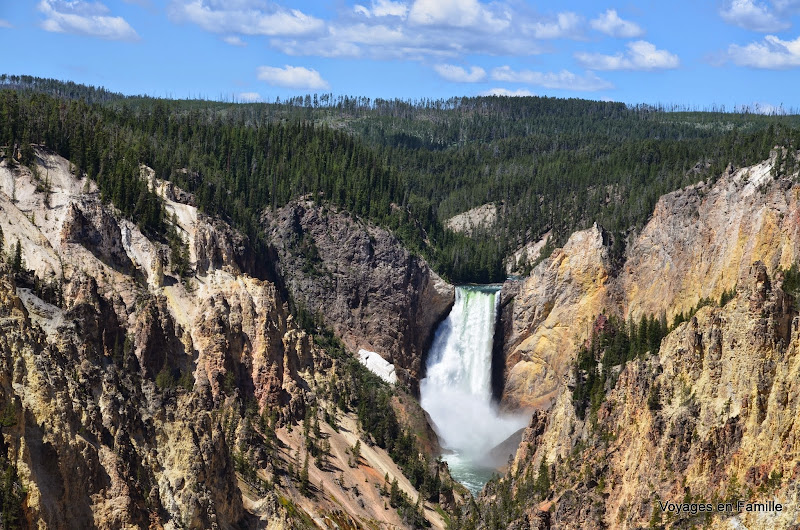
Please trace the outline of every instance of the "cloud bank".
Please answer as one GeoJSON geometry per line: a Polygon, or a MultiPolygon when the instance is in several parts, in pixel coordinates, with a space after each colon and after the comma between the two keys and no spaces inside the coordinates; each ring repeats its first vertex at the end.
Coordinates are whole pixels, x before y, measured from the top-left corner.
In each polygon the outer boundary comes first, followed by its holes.
{"type": "Polygon", "coordinates": [[[287,65],[282,68],[267,66],[262,66],[257,69],[257,78],[273,86],[288,88],[310,90],[328,90],[330,87],[329,83],[322,78],[317,70],[287,65]]]}
{"type": "Polygon", "coordinates": [[[579,52],[575,54],[576,59],[585,67],[592,70],[610,71],[615,70],[641,70],[645,71],[677,68],[681,64],[678,56],[665,50],[659,50],[651,43],[641,40],[628,43],[626,52],[613,55],[607,55],[596,53],[579,52]]]}
{"type": "Polygon", "coordinates": [[[168,14],[174,21],[194,23],[208,32],[247,35],[281,36],[306,35],[323,30],[325,25],[322,20],[306,14],[296,9],[288,9],[260,0],[174,0],[168,10],[168,14]]]}
{"type": "Polygon", "coordinates": [[[100,2],[91,3],[79,0],[70,1],[60,0],[42,0],[37,6],[38,11],[44,15],[45,19],[41,24],[42,29],[49,32],[74,34],[100,38],[107,40],[134,41],[139,39],[138,34],[123,17],[111,16],[108,8],[100,2]]]}
{"type": "Polygon", "coordinates": [[[578,91],[595,91],[613,88],[613,84],[602,79],[592,72],[588,72],[581,76],[567,70],[562,70],[558,72],[544,72],[528,70],[515,71],[509,66],[503,66],[492,70],[491,75],[491,80],[528,84],[553,89],[566,89],[578,91]]]}

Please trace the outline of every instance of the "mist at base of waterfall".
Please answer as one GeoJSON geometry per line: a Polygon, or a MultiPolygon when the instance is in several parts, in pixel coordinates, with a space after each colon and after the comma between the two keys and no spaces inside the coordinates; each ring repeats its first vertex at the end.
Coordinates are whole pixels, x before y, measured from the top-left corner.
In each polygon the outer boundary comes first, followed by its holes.
{"type": "Polygon", "coordinates": [[[450,314],[437,329],[428,357],[426,378],[420,382],[421,406],[428,412],[443,448],[448,451],[442,456],[450,468],[453,478],[463,483],[474,493],[479,491],[497,469],[498,464],[490,455],[491,450],[527,424],[525,415],[502,415],[492,401],[491,380],[491,366],[494,331],[499,299],[499,286],[456,286],[455,302],[450,314]]]}

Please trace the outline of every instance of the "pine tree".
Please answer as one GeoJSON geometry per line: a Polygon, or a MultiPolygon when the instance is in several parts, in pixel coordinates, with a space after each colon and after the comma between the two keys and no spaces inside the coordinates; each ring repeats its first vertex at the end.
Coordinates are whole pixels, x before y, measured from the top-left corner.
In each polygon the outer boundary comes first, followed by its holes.
{"type": "Polygon", "coordinates": [[[627,358],[627,360],[631,360],[635,358],[638,354],[639,337],[638,336],[637,327],[634,321],[632,316],[630,316],[628,322],[628,327],[630,339],[629,340],[629,348],[627,358]]]}
{"type": "Polygon", "coordinates": [[[17,240],[12,257],[12,270],[14,273],[18,273],[22,271],[23,267],[23,263],[21,249],[21,244],[19,240],[17,240]]]}
{"type": "Polygon", "coordinates": [[[540,464],[534,488],[535,492],[541,497],[545,497],[549,491],[551,486],[549,472],[549,470],[545,462],[545,458],[543,457],[540,464]]]}
{"type": "Polygon", "coordinates": [[[390,505],[394,508],[398,508],[401,498],[401,494],[398,483],[396,478],[391,482],[390,495],[390,505]]]}
{"type": "Polygon", "coordinates": [[[637,355],[643,355],[647,351],[648,345],[648,321],[646,316],[642,314],[639,324],[637,334],[637,355]]]}
{"type": "Polygon", "coordinates": [[[300,475],[300,489],[302,494],[306,496],[309,492],[309,465],[308,452],[306,452],[302,469],[300,475]]]}
{"type": "Polygon", "coordinates": [[[23,513],[22,508],[25,497],[25,491],[20,484],[16,465],[10,462],[6,462],[6,467],[0,489],[0,493],[2,505],[2,527],[5,529],[22,528],[23,520],[22,522],[23,513]]]}

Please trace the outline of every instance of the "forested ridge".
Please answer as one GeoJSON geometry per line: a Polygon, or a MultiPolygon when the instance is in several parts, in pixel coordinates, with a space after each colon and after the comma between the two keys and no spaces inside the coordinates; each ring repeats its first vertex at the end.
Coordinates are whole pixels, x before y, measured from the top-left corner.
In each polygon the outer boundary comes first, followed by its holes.
{"type": "Polygon", "coordinates": [[[0,145],[14,147],[22,163],[31,163],[31,144],[42,144],[61,154],[98,183],[102,195],[151,234],[167,233],[162,206],[138,174],[141,162],[194,195],[201,210],[230,219],[259,246],[267,244],[258,224],[261,212],[304,196],[327,202],[391,229],[409,248],[424,255],[436,270],[454,282],[485,282],[503,279],[502,259],[515,250],[552,229],[555,243],[563,243],[571,232],[598,222],[609,231],[619,250],[627,234],[645,223],[660,195],[690,183],[718,176],[727,165],[744,166],[765,159],[775,144],[795,148],[800,144],[799,117],[711,112],[668,112],[657,108],[573,99],[485,97],[411,101],[342,97],[322,94],[273,103],[241,104],[197,100],[168,100],[120,95],[98,88],[33,77],[3,75],[0,82],[0,145]],[[469,237],[443,229],[445,218],[490,201],[502,205],[497,225],[469,237]]]}

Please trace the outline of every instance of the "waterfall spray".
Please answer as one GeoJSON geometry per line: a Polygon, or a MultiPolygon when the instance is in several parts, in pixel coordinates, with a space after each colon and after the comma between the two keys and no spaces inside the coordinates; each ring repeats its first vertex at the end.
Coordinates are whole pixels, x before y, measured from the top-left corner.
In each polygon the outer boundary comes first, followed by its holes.
{"type": "Polygon", "coordinates": [[[451,452],[443,456],[450,464],[454,477],[473,489],[481,488],[491,471],[486,463],[488,452],[526,424],[524,417],[500,415],[492,402],[491,375],[492,351],[495,323],[499,302],[499,286],[463,286],[456,288],[455,302],[450,314],[437,330],[428,357],[426,378],[420,382],[421,405],[429,413],[443,447],[451,452]],[[476,467],[490,472],[476,473],[476,467]]]}

